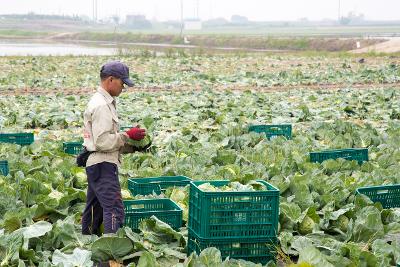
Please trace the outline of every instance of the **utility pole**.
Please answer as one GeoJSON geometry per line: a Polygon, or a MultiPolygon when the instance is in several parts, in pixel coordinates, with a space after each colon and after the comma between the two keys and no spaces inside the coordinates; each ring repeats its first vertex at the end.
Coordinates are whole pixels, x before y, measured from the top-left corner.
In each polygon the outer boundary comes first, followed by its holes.
{"type": "Polygon", "coordinates": [[[180,0],[181,17],[181,23],[180,38],[184,37],[182,36],[183,34],[184,23],[183,18],[183,0],[180,0]]]}
{"type": "Polygon", "coordinates": [[[96,6],[95,13],[96,23],[98,20],[98,0],[96,0],[96,6]]]}
{"type": "Polygon", "coordinates": [[[196,15],[195,13],[196,19],[199,19],[199,0],[196,0],[196,8],[195,6],[196,10],[196,15]]]}
{"type": "Polygon", "coordinates": [[[341,15],[341,0],[338,0],[338,22],[340,25],[341,15]]]}
{"type": "Polygon", "coordinates": [[[210,19],[213,19],[213,3],[214,2],[210,1],[210,19]]]}
{"type": "Polygon", "coordinates": [[[93,21],[96,22],[97,22],[97,20],[98,16],[97,18],[98,10],[98,4],[97,0],[93,0],[93,15],[92,13],[93,17],[93,21]]]}

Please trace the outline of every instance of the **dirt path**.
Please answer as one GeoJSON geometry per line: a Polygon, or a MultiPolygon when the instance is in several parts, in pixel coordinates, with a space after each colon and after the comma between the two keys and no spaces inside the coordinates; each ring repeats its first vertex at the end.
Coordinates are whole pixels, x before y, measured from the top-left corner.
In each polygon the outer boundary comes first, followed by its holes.
{"type": "MultiPolygon", "coordinates": [[[[304,89],[317,91],[318,90],[329,90],[354,89],[363,90],[370,89],[393,88],[400,89],[400,81],[399,83],[377,84],[338,84],[316,85],[306,85],[284,86],[254,87],[256,86],[237,86],[233,85],[225,86],[214,86],[215,90],[223,91],[224,90],[241,91],[252,90],[262,92],[285,92],[287,91],[304,89]]],[[[93,88],[72,88],[60,90],[52,89],[28,88],[21,89],[0,91],[0,96],[38,95],[54,95],[58,94],[67,95],[90,95],[97,89],[93,88]]],[[[138,87],[130,88],[125,92],[152,92],[187,91],[194,90],[199,91],[203,89],[200,87],[194,87],[180,86],[172,88],[150,87],[138,87]]]]}
{"type": "Polygon", "coordinates": [[[360,49],[350,51],[350,52],[355,53],[366,53],[370,52],[387,53],[391,53],[400,52],[400,37],[394,37],[389,40],[385,42],[380,43],[370,46],[360,49]]]}
{"type": "Polygon", "coordinates": [[[63,33],[58,33],[50,35],[44,38],[46,40],[56,40],[60,38],[64,38],[69,36],[74,33],[66,32],[61,32],[63,33]]]}
{"type": "Polygon", "coordinates": [[[242,47],[244,48],[236,47],[226,47],[204,46],[185,44],[156,43],[142,42],[123,42],[119,41],[117,42],[103,41],[81,40],[71,40],[67,39],[63,40],[63,38],[71,35],[68,33],[64,33],[62,34],[55,35],[47,39],[59,41],[61,36],[62,42],[68,43],[72,41],[75,43],[81,44],[102,46],[106,46],[110,47],[118,45],[128,49],[133,47],[146,48],[151,48],[158,49],[156,48],[165,49],[171,48],[182,49],[205,49],[215,51],[235,51],[258,52],[282,52],[280,53],[288,52],[292,52],[296,50],[274,49],[262,49],[250,48],[242,47]]]}

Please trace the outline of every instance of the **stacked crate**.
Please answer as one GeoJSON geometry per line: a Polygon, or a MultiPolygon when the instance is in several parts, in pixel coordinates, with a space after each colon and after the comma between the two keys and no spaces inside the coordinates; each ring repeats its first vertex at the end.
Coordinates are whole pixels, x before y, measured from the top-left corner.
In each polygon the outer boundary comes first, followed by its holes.
{"type": "Polygon", "coordinates": [[[157,177],[133,178],[128,179],[128,189],[133,196],[138,195],[147,195],[155,193],[156,194],[160,194],[165,191],[169,187],[183,187],[189,184],[192,180],[185,176],[161,176],[157,177]]]}
{"type": "MultiPolygon", "coordinates": [[[[176,230],[182,226],[182,216],[183,211],[173,200],[166,198],[156,198],[154,199],[124,200],[125,220],[124,225],[136,230],[139,228],[140,222],[153,216],[155,216],[160,220],[166,223],[176,230]]],[[[141,195],[159,194],[164,193],[167,188],[178,186],[178,187],[185,186],[191,182],[191,179],[185,176],[162,176],[158,177],[134,178],[128,179],[128,190],[131,192],[132,196],[141,195]]]]}
{"type": "Polygon", "coordinates": [[[207,192],[200,189],[199,186],[205,183],[209,183],[213,186],[218,187],[228,185],[231,181],[193,181],[190,186],[188,236],[188,256],[193,252],[200,253],[200,251],[208,247],[215,247],[219,249],[223,258],[229,257],[231,258],[242,259],[264,264],[271,260],[275,260],[276,254],[278,227],[279,203],[279,190],[268,183],[264,181],[258,181],[266,186],[267,190],[263,191],[231,192],[232,191],[207,192]]]}
{"type": "Polygon", "coordinates": [[[124,225],[129,227],[134,230],[139,229],[140,222],[153,216],[155,216],[160,220],[170,225],[173,229],[178,230],[182,225],[182,209],[173,201],[169,199],[165,198],[155,199],[131,200],[125,200],[124,203],[125,217],[125,221],[124,225]]]}

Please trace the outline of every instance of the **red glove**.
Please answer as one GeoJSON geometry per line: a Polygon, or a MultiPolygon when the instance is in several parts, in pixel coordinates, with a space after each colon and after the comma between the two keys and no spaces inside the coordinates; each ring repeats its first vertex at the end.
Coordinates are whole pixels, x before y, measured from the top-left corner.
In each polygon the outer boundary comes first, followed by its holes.
{"type": "Polygon", "coordinates": [[[132,128],[127,131],[126,132],[130,139],[132,139],[138,141],[142,140],[146,135],[146,130],[139,127],[135,127],[133,128],[132,128]]]}

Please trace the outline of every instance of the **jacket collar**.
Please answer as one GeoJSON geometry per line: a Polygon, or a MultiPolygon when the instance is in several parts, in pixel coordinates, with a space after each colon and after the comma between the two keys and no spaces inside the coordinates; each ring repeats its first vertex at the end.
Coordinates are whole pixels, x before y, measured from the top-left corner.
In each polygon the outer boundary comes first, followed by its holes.
{"type": "Polygon", "coordinates": [[[115,102],[115,98],[110,95],[105,89],[100,86],[99,86],[97,90],[97,92],[101,94],[104,97],[108,104],[110,104],[114,102],[115,102]]]}

